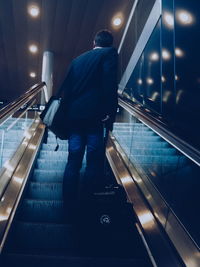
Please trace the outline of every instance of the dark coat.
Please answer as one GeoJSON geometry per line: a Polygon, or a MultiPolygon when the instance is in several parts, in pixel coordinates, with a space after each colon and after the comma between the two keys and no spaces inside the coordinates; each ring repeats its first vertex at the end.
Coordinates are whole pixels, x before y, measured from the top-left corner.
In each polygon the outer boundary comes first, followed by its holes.
{"type": "Polygon", "coordinates": [[[111,47],[105,48],[97,48],[82,54],[73,60],[69,68],[68,72],[61,88],[64,92],[64,98],[63,102],[66,108],[67,119],[71,121],[86,121],[99,121],[107,115],[109,115],[112,122],[114,121],[117,108],[117,67],[118,55],[116,49],[111,47]]]}

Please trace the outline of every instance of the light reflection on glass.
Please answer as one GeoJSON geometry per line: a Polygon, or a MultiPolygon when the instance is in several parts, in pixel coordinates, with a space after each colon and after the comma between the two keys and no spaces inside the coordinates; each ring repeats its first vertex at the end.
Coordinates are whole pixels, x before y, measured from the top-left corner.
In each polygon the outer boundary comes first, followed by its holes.
{"type": "Polygon", "coordinates": [[[137,83],[141,85],[143,83],[142,80],[143,79],[138,79],[137,83]]]}
{"type": "Polygon", "coordinates": [[[162,51],[162,56],[164,60],[169,60],[171,58],[171,54],[168,50],[164,49],[162,51]]]}
{"type": "Polygon", "coordinates": [[[184,93],[184,91],[183,90],[179,90],[177,93],[176,100],[177,105],[180,101],[180,100],[182,97],[184,93]]]}
{"type": "Polygon", "coordinates": [[[172,94],[172,92],[168,90],[164,92],[163,98],[163,102],[167,103],[172,94]]]}
{"type": "Polygon", "coordinates": [[[164,20],[164,23],[168,28],[172,29],[174,25],[174,19],[173,14],[172,14],[169,12],[165,12],[163,16],[164,20]]]}
{"type": "Polygon", "coordinates": [[[157,52],[153,52],[150,56],[150,59],[153,61],[158,61],[159,59],[159,54],[157,52]]]}
{"type": "Polygon", "coordinates": [[[153,79],[151,78],[147,78],[147,83],[150,85],[154,83],[153,79]]]}
{"type": "Polygon", "coordinates": [[[179,22],[180,23],[185,26],[190,25],[194,23],[194,17],[191,13],[186,10],[180,10],[178,11],[177,11],[176,15],[179,22]]]}
{"type": "Polygon", "coordinates": [[[166,78],[163,76],[162,75],[161,79],[163,83],[166,82],[166,78]]]}
{"type": "Polygon", "coordinates": [[[176,74],[175,76],[175,79],[176,81],[180,79],[179,78],[176,74]]]}
{"type": "Polygon", "coordinates": [[[183,50],[179,48],[175,48],[175,55],[178,57],[183,57],[184,55],[184,54],[183,50]]]}
{"type": "Polygon", "coordinates": [[[159,93],[158,92],[154,92],[152,95],[151,99],[152,101],[156,101],[158,99],[159,95],[159,93]]]}

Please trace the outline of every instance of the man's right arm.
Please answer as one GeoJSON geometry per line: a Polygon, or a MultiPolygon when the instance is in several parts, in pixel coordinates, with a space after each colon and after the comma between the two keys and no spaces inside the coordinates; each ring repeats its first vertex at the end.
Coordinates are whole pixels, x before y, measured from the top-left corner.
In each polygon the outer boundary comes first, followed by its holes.
{"type": "Polygon", "coordinates": [[[105,116],[109,116],[109,119],[105,122],[110,131],[111,129],[112,131],[112,125],[115,120],[118,104],[118,97],[117,93],[118,85],[117,78],[118,58],[117,50],[113,48],[109,53],[105,56],[103,66],[103,73],[102,77],[103,81],[103,85],[104,103],[105,103],[104,108],[105,112],[105,116]]]}

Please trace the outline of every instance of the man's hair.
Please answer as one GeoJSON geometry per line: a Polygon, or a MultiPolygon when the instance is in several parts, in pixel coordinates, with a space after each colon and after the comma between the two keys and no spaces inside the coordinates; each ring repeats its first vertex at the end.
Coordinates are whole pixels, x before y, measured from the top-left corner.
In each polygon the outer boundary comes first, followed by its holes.
{"type": "Polygon", "coordinates": [[[106,30],[102,30],[98,32],[97,33],[95,36],[94,40],[95,46],[104,47],[111,47],[113,43],[113,36],[110,31],[106,30]]]}

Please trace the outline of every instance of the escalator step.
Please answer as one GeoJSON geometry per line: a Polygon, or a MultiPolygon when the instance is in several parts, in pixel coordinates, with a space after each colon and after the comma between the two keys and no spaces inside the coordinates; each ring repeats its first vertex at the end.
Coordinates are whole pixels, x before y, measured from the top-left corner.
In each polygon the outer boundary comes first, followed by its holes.
{"type": "Polygon", "coordinates": [[[54,224],[40,223],[26,222],[16,221],[14,226],[12,230],[12,241],[11,238],[8,242],[9,250],[21,251],[25,250],[25,251],[33,249],[48,251],[48,249],[74,249],[77,245],[77,241],[75,229],[72,225],[62,224],[54,224]],[[13,239],[16,242],[12,242],[13,239]]]}
{"type": "Polygon", "coordinates": [[[19,212],[18,217],[22,221],[40,222],[51,223],[62,223],[64,219],[64,216],[63,201],[47,200],[42,200],[24,199],[19,212]]]}
{"type": "Polygon", "coordinates": [[[36,165],[38,169],[42,169],[55,170],[63,170],[65,168],[67,161],[67,159],[63,160],[52,160],[54,159],[46,161],[45,159],[37,159],[37,161],[36,165]]]}
{"type": "Polygon", "coordinates": [[[28,186],[27,194],[27,198],[33,199],[54,200],[61,200],[62,198],[62,183],[43,183],[31,182],[28,186]]]}
{"type": "Polygon", "coordinates": [[[138,162],[140,164],[150,164],[167,165],[175,165],[178,167],[180,167],[187,163],[187,159],[185,157],[181,156],[175,156],[171,155],[165,156],[159,156],[141,155],[131,155],[131,159],[134,163],[135,161],[138,162]]]}
{"type": "Polygon", "coordinates": [[[40,160],[41,159],[45,159],[43,158],[47,159],[48,158],[59,159],[64,159],[62,160],[66,159],[67,160],[68,153],[66,152],[68,151],[41,151],[39,155],[40,160]]]}
{"type": "Polygon", "coordinates": [[[17,261],[19,267],[37,267],[35,266],[42,267],[98,267],[152,267],[151,263],[146,259],[142,258],[138,258],[126,259],[117,257],[113,258],[103,257],[88,257],[68,256],[48,255],[14,254],[9,253],[3,257],[1,263],[3,267],[8,267],[15,266],[17,261]]]}
{"type": "Polygon", "coordinates": [[[62,171],[56,170],[45,170],[35,169],[31,180],[37,182],[45,182],[49,183],[54,182],[61,182],[63,181],[64,169],[62,171]]]}
{"type": "MultiPolygon", "coordinates": [[[[54,151],[56,147],[56,142],[55,144],[51,143],[53,144],[42,144],[42,150],[47,150],[54,151]]],[[[68,145],[66,144],[60,144],[59,147],[59,151],[64,151],[62,150],[67,151],[68,145]]]]}
{"type": "Polygon", "coordinates": [[[163,156],[161,157],[165,156],[165,157],[169,155],[171,156],[172,155],[176,155],[177,153],[177,151],[175,149],[171,148],[165,148],[155,149],[145,148],[141,149],[135,148],[132,151],[131,149],[131,154],[134,155],[142,156],[143,154],[143,156],[147,155],[149,156],[153,155],[152,156],[156,155],[159,156],[163,156]]]}

